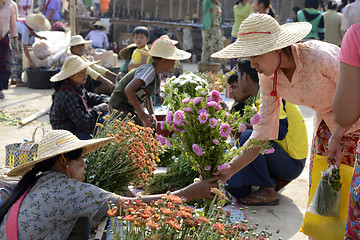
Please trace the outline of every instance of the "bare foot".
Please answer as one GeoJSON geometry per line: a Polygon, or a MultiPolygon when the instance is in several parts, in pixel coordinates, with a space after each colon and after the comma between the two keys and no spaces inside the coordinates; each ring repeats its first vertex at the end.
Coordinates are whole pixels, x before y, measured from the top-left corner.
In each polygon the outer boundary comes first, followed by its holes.
{"type": "Polygon", "coordinates": [[[276,191],[275,192],[275,187],[260,187],[260,189],[242,198],[238,199],[241,204],[246,205],[256,206],[259,205],[277,205],[279,204],[278,195],[276,191]]]}

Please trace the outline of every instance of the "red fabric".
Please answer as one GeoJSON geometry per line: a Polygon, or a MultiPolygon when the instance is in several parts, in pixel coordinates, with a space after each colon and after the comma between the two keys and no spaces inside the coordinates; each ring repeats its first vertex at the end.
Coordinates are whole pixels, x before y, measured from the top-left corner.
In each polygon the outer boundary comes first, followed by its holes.
{"type": "Polygon", "coordinates": [[[29,191],[32,187],[32,185],[28,187],[28,189],[24,193],[12,206],[9,211],[9,212],[6,224],[6,231],[7,239],[16,240],[18,240],[17,229],[17,221],[19,210],[19,209],[24,198],[29,191]]]}

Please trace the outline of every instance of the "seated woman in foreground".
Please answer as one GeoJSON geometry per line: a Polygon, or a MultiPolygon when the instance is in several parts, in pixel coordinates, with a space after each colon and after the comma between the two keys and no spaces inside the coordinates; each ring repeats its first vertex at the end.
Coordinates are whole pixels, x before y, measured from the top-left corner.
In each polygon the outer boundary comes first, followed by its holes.
{"type": "MultiPolygon", "coordinates": [[[[80,140],[70,132],[65,130],[52,130],[45,135],[39,144],[36,160],[20,165],[9,172],[8,176],[23,176],[8,199],[0,208],[0,239],[16,239],[52,239],[88,239],[90,219],[100,221],[103,216],[107,215],[108,206],[107,201],[111,200],[120,209],[121,200],[127,200],[131,199],[108,192],[91,184],[83,183],[85,172],[87,166],[84,160],[85,155],[110,143],[115,138],[106,138],[87,140],[80,140]],[[75,232],[79,232],[83,235],[74,236],[75,232]]],[[[211,198],[210,189],[218,185],[209,181],[202,181],[172,193],[188,200],[199,199],[206,197],[211,198]]],[[[147,203],[161,198],[160,194],[150,196],[143,196],[142,200],[147,203]]]]}

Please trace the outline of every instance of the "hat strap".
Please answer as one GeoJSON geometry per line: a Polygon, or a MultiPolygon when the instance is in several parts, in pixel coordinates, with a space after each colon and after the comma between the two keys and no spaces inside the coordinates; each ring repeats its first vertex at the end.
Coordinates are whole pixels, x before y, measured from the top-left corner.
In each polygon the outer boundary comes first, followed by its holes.
{"type": "Polygon", "coordinates": [[[239,36],[252,34],[256,33],[265,34],[270,34],[270,32],[249,32],[245,33],[238,33],[239,36]]]}
{"type": "Polygon", "coordinates": [[[277,74],[278,76],[277,72],[281,64],[281,50],[279,54],[280,59],[279,64],[276,69],[274,73],[273,85],[273,89],[270,93],[271,96],[273,96],[277,97],[277,74]]]}

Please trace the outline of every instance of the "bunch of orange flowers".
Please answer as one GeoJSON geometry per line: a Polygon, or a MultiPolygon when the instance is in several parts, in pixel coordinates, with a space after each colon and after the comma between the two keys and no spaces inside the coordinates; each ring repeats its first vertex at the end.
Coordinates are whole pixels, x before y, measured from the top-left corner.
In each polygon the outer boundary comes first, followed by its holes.
{"type": "Polygon", "coordinates": [[[145,128],[134,124],[130,115],[123,120],[115,119],[111,116],[106,115],[103,119],[103,123],[97,123],[96,133],[94,134],[94,138],[111,137],[115,137],[115,141],[105,147],[87,155],[86,157],[88,166],[86,172],[86,181],[109,191],[115,192],[120,194],[126,192],[128,185],[135,180],[140,180],[146,183],[149,178],[153,178],[157,163],[159,161],[158,154],[162,147],[160,143],[154,138],[154,134],[152,128],[145,128]]]}
{"type": "Polygon", "coordinates": [[[250,224],[246,221],[232,223],[231,212],[223,210],[221,202],[223,196],[220,196],[221,192],[213,189],[215,195],[209,212],[206,217],[198,213],[192,208],[185,205],[180,197],[170,194],[162,195],[161,199],[148,205],[141,200],[141,198],[133,201],[123,201],[119,210],[110,201],[108,214],[111,218],[111,233],[113,239],[127,239],[148,240],[183,239],[209,240],[228,239],[269,239],[270,233],[264,231],[260,233],[256,233],[256,227],[250,224]]]}

